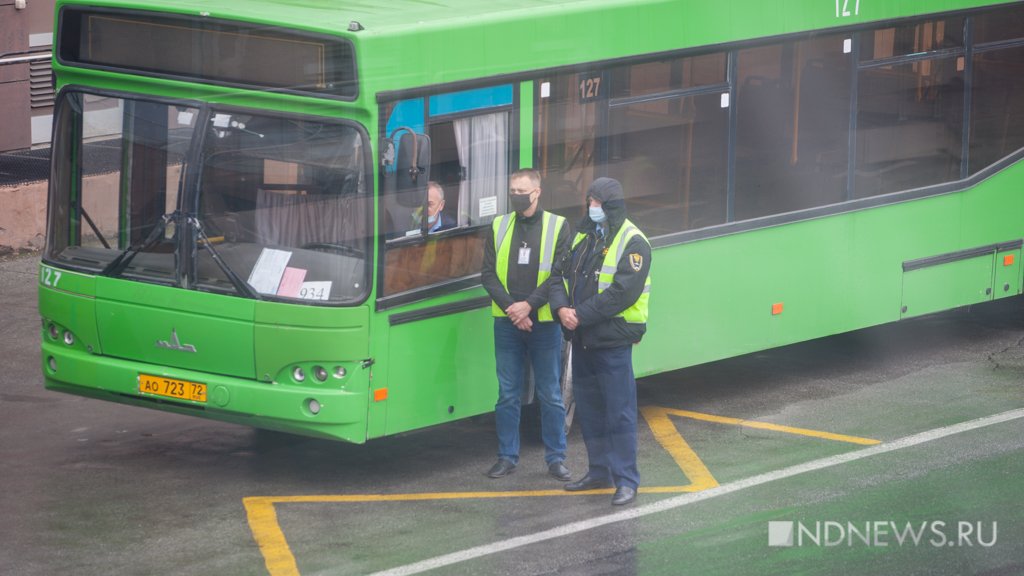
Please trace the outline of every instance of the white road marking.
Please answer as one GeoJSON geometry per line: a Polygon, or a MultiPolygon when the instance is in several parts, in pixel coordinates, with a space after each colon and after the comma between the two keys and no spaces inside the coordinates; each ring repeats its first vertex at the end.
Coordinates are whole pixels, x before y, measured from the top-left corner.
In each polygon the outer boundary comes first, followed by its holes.
{"type": "Polygon", "coordinates": [[[934,429],[856,451],[828,457],[739,480],[702,491],[684,494],[597,518],[574,522],[540,532],[475,547],[374,573],[369,576],[401,576],[412,575],[517,548],[570,535],[603,526],[666,511],[804,473],[820,470],[917,445],[989,426],[1024,418],[1024,408],[1022,408],[945,427],[934,429]]]}

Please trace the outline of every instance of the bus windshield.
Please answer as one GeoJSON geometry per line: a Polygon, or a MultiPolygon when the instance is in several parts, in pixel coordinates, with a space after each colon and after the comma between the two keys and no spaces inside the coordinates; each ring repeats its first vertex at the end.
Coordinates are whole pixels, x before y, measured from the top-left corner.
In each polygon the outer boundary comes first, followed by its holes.
{"type": "Polygon", "coordinates": [[[104,275],[243,297],[337,304],[361,302],[368,293],[371,197],[367,190],[364,134],[352,125],[299,116],[194,105],[169,104],[128,98],[66,92],[57,120],[51,199],[51,232],[47,256],[53,263],[104,275]]]}

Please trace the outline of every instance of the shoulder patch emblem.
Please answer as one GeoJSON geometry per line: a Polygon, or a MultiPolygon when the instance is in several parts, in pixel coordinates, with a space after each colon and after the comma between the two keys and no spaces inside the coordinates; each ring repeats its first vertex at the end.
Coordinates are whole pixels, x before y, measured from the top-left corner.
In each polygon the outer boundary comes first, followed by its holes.
{"type": "Polygon", "coordinates": [[[638,253],[629,253],[629,261],[631,266],[635,272],[639,272],[642,268],[643,264],[643,256],[638,253]]]}

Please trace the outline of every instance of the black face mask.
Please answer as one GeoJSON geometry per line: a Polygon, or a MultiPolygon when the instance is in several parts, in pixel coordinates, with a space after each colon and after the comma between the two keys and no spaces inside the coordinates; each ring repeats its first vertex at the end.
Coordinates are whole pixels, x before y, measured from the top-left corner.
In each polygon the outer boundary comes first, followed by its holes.
{"type": "Polygon", "coordinates": [[[513,209],[518,212],[522,212],[528,209],[532,204],[532,194],[510,194],[509,197],[513,209]]]}

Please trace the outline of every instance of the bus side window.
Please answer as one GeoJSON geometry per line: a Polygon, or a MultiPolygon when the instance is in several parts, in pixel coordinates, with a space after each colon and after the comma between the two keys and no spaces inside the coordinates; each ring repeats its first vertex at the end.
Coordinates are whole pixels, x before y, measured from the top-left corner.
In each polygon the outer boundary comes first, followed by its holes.
{"type": "Polygon", "coordinates": [[[388,136],[381,144],[381,191],[379,199],[379,227],[385,240],[384,269],[380,296],[386,297],[471,278],[481,270],[484,239],[492,233],[489,225],[494,217],[505,213],[511,146],[513,84],[442,94],[385,105],[381,114],[388,118],[388,136]],[[437,213],[440,200],[436,191],[431,201],[428,184],[435,180],[443,193],[443,204],[437,213]],[[431,205],[440,222],[427,226],[431,205]]]}

